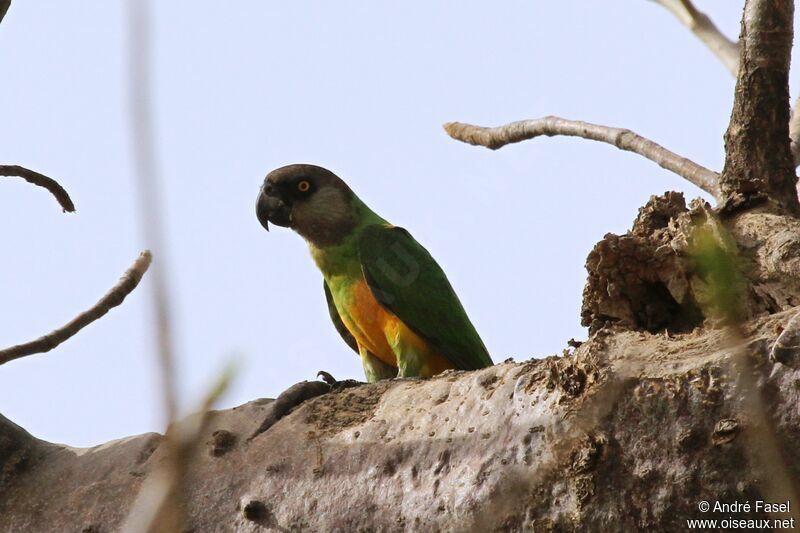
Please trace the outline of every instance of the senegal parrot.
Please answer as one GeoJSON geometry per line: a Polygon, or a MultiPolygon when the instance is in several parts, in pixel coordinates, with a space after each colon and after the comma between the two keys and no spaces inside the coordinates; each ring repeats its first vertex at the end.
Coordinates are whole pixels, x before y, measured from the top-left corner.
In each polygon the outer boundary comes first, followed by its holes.
{"type": "Polygon", "coordinates": [[[259,193],[256,206],[257,217],[264,228],[269,230],[269,223],[292,229],[307,241],[312,256],[324,279],[323,287],[331,319],[343,339],[360,357],[367,380],[371,382],[394,377],[428,377],[449,369],[473,370],[493,365],[490,356],[443,271],[430,254],[405,229],[391,225],[362,202],[343,180],[327,169],[309,164],[296,164],[278,168],[267,175],[259,193]]]}

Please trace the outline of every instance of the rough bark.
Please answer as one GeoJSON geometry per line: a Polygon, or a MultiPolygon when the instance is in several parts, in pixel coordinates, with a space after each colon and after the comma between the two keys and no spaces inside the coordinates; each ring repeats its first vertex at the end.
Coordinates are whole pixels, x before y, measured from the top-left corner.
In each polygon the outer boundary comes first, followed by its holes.
{"type": "Polygon", "coordinates": [[[789,0],[747,0],[741,26],[739,72],[737,79],[731,120],[725,136],[726,159],[720,182],[727,209],[767,202],[778,210],[797,215],[800,211],[797,195],[793,157],[791,151],[789,130],[790,110],[788,77],[793,33],[793,2],[789,0]]]}
{"type": "Polygon", "coordinates": [[[678,333],[690,331],[714,319],[707,284],[689,250],[694,231],[700,226],[712,226],[725,247],[737,261],[746,282],[741,288],[744,318],[753,318],[785,310],[800,304],[800,222],[796,218],[762,211],[750,211],[722,220],[702,200],[695,200],[688,208],[681,193],[670,192],[653,198],[642,208],[630,232],[622,236],[608,234],[594,248],[587,259],[588,280],[584,290],[582,322],[592,332],[609,325],[635,330],[654,332],[667,330],[678,333]]]}
{"type": "MultiPolygon", "coordinates": [[[[191,531],[400,531],[583,530],[686,529],[685,519],[717,516],[697,511],[699,501],[754,500],[761,496],[763,474],[747,460],[744,435],[758,427],[744,416],[724,332],[712,329],[674,336],[601,330],[567,357],[503,364],[477,372],[453,372],[428,380],[395,380],[334,392],[309,400],[250,442],[246,439],[270,413],[273,403],[265,399],[213,414],[206,436],[207,446],[193,461],[186,497],[191,531]]],[[[163,458],[160,435],[148,434],[81,450],[39,441],[0,417],[0,531],[115,531],[120,527],[138,491],[163,458]]],[[[760,392],[773,416],[791,475],[800,477],[800,452],[795,444],[800,437],[798,352],[789,349],[787,364],[770,362],[767,351],[796,309],[751,322],[747,347],[760,392]]],[[[736,518],[767,516],[751,511],[736,518]]]]}

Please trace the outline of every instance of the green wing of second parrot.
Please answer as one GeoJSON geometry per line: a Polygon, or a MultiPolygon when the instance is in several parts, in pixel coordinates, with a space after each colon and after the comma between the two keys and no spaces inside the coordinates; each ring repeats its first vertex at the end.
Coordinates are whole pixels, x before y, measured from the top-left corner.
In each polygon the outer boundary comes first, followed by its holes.
{"type": "Polygon", "coordinates": [[[370,225],[363,230],[358,243],[359,255],[364,277],[374,297],[413,331],[427,341],[458,369],[471,370],[487,367],[493,364],[489,354],[443,271],[426,249],[415,240],[405,229],[386,225],[370,225]]]}

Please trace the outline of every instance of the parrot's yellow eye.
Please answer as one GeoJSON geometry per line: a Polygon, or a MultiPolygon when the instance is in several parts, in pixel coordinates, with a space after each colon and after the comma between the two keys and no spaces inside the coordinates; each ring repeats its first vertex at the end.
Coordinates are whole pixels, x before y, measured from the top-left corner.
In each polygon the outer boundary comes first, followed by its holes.
{"type": "Polygon", "coordinates": [[[310,189],[310,185],[309,181],[305,180],[301,180],[297,185],[297,189],[301,192],[305,193],[306,192],[310,189]]]}

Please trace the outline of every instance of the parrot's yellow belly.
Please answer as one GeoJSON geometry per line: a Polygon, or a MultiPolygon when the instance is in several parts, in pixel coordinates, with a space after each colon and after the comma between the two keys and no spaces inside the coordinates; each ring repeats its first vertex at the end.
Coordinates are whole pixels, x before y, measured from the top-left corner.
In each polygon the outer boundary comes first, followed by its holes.
{"type": "Polygon", "coordinates": [[[365,348],[384,363],[398,367],[396,350],[412,349],[424,359],[426,364],[422,374],[425,377],[431,376],[453,367],[446,358],[432,349],[426,341],[410,329],[396,316],[381,305],[375,298],[363,279],[353,285],[352,297],[342,317],[344,324],[353,335],[359,345],[365,348]]]}

